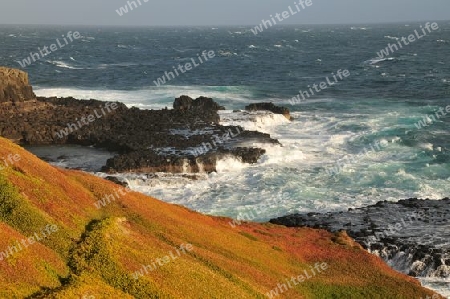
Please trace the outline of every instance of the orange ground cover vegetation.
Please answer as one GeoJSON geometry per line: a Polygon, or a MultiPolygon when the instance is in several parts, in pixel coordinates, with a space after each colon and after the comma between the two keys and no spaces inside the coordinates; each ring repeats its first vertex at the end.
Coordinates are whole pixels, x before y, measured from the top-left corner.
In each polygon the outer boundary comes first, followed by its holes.
{"type": "Polygon", "coordinates": [[[325,231],[306,228],[289,228],[268,224],[248,223],[232,228],[228,218],[207,216],[131,191],[99,210],[94,204],[106,195],[112,194],[122,187],[84,172],[58,169],[40,160],[20,147],[0,137],[0,158],[19,153],[21,159],[0,172],[0,252],[6,250],[14,241],[31,235],[47,224],[56,224],[60,229],[48,238],[0,261],[0,298],[96,298],[269,298],[266,294],[288,279],[308,271],[316,262],[327,263],[328,269],[279,294],[278,298],[419,298],[433,295],[432,291],[422,288],[415,279],[393,271],[381,259],[366,252],[343,232],[334,234],[325,231]],[[193,245],[193,250],[182,254],[177,258],[135,279],[132,274],[154,261],[168,255],[182,244],[193,245]]]}

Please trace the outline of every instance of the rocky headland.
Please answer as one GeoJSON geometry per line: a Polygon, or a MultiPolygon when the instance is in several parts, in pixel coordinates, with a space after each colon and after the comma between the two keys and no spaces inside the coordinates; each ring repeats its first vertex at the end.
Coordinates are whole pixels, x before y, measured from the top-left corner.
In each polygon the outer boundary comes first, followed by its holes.
{"type": "MultiPolygon", "coordinates": [[[[184,95],[174,100],[173,109],[153,110],[141,110],[135,107],[129,108],[121,103],[108,103],[96,100],[80,100],[72,98],[35,97],[25,72],[3,68],[0,71],[0,112],[0,135],[20,145],[55,145],[74,144],[101,148],[119,153],[108,161],[102,170],[109,173],[120,172],[163,172],[182,173],[213,172],[219,159],[228,156],[235,157],[244,163],[255,163],[265,153],[264,149],[245,146],[245,142],[249,140],[260,143],[279,143],[267,134],[254,131],[247,131],[238,126],[220,126],[218,111],[224,109],[210,98],[202,97],[194,99],[184,95]]],[[[261,110],[268,108],[276,113],[289,116],[288,109],[263,104],[261,110]]]]}
{"type": "Polygon", "coordinates": [[[27,73],[20,70],[0,67],[0,103],[10,102],[13,103],[22,102],[26,100],[35,98],[35,94],[33,93],[32,88],[29,84],[28,75],[27,73]]]}

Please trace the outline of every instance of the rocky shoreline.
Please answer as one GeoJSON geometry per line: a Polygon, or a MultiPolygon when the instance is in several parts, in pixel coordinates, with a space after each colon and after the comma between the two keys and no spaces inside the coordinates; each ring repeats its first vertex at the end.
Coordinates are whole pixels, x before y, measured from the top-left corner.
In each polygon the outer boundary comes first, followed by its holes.
{"type": "MultiPolygon", "coordinates": [[[[246,146],[246,141],[263,143],[279,144],[270,135],[255,131],[247,131],[238,126],[220,126],[218,110],[225,110],[210,98],[202,97],[195,100],[187,96],[182,96],[174,100],[173,109],[153,110],[141,110],[135,107],[129,108],[122,103],[110,103],[94,100],[79,100],[72,98],[55,98],[35,97],[29,84],[26,73],[16,70],[0,72],[0,76],[7,85],[3,86],[4,92],[0,97],[0,135],[22,146],[45,145],[65,145],[70,144],[96,147],[120,153],[108,160],[102,171],[110,173],[121,172],[161,172],[182,173],[215,172],[218,159],[230,156],[235,157],[244,163],[256,163],[265,152],[264,149],[246,146]]],[[[270,103],[263,103],[247,106],[248,110],[269,110],[290,118],[289,112],[286,108],[278,107],[270,103]]]]}
{"type": "Polygon", "coordinates": [[[135,192],[131,192],[91,174],[73,170],[61,171],[5,139],[0,138],[0,158],[13,153],[22,158],[0,173],[0,181],[3,197],[1,204],[2,235],[0,247],[4,261],[0,264],[0,298],[236,298],[262,298],[279,284],[289,285],[285,279],[303,274],[309,280],[298,284],[281,298],[423,298],[438,294],[423,287],[414,279],[391,269],[378,258],[365,251],[345,234],[332,234],[322,230],[304,229],[292,229],[281,226],[253,223],[245,223],[237,229],[230,228],[228,218],[209,216],[135,192]],[[177,257],[176,265],[159,264],[164,267],[135,279],[132,274],[159,259],[163,259],[183,244],[192,244],[195,252],[177,257]],[[16,242],[33,235],[48,224],[56,225],[59,230],[18,255],[11,245],[19,248],[16,242]],[[327,264],[326,271],[312,272],[313,266],[327,264]],[[320,290],[317,296],[315,290],[320,290]]]}
{"type": "Polygon", "coordinates": [[[414,277],[450,278],[450,218],[450,198],[439,200],[424,200],[413,198],[396,202],[383,201],[371,206],[340,212],[296,214],[270,220],[271,223],[283,225],[290,227],[307,227],[324,229],[333,232],[344,230],[354,239],[365,248],[384,259],[391,266],[397,270],[414,277]]]}
{"type": "MultiPolygon", "coordinates": [[[[255,163],[266,153],[264,149],[248,146],[253,143],[266,144],[279,144],[278,140],[274,139],[268,134],[255,131],[247,131],[239,126],[221,126],[218,111],[226,109],[210,98],[202,97],[194,99],[184,95],[174,100],[173,109],[153,110],[141,110],[134,107],[130,108],[119,102],[109,103],[96,100],[80,100],[72,98],[57,98],[35,97],[26,74],[20,71],[0,68],[0,113],[0,135],[22,146],[71,145],[91,146],[119,153],[107,161],[101,171],[108,173],[140,172],[150,174],[159,172],[191,174],[216,171],[217,162],[224,157],[234,157],[245,163],[255,163]]],[[[271,223],[294,227],[306,227],[326,229],[331,232],[345,231],[366,249],[382,258],[395,269],[413,277],[433,277],[450,278],[450,221],[445,216],[450,214],[449,198],[439,201],[410,199],[397,202],[380,202],[375,205],[343,212],[298,214],[272,219],[271,223]],[[434,234],[438,229],[439,237],[425,238],[434,234]]],[[[270,103],[257,103],[245,107],[248,112],[264,110],[291,118],[289,110],[270,103]]],[[[106,177],[116,183],[125,184],[114,177],[106,177]]]]}

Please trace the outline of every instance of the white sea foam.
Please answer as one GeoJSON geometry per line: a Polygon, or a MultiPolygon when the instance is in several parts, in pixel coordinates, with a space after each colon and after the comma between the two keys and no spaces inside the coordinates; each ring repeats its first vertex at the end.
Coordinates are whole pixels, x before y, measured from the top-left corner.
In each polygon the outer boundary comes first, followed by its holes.
{"type": "Polygon", "coordinates": [[[46,62],[50,63],[58,67],[62,68],[78,70],[83,69],[83,68],[73,66],[65,62],[56,60],[57,61],[53,61],[47,60],[46,62]]]}
{"type": "Polygon", "coordinates": [[[374,65],[384,61],[392,61],[396,59],[393,57],[389,57],[387,58],[373,58],[364,62],[364,64],[367,64],[374,65]]]}
{"type": "Polygon", "coordinates": [[[72,97],[80,99],[95,99],[103,101],[117,101],[122,102],[129,107],[135,106],[142,109],[164,109],[165,107],[172,108],[174,99],[182,95],[187,95],[193,98],[207,95],[228,108],[233,109],[247,103],[249,98],[253,96],[252,91],[244,87],[218,87],[210,86],[206,87],[200,86],[173,86],[155,87],[150,85],[149,87],[137,90],[106,90],[96,89],[92,90],[71,88],[42,88],[37,85],[34,89],[38,96],[52,97],[50,96],[65,97],[72,97]]]}
{"type": "Polygon", "coordinates": [[[226,57],[228,57],[233,56],[238,54],[230,51],[219,50],[218,52],[219,56],[226,57]]]}
{"type": "Polygon", "coordinates": [[[242,163],[242,161],[238,158],[231,156],[223,158],[218,160],[217,162],[216,169],[218,174],[229,172],[239,172],[243,170],[247,165],[242,163]]]}
{"type": "Polygon", "coordinates": [[[245,129],[249,131],[259,131],[265,133],[269,133],[271,132],[270,128],[272,127],[290,123],[288,119],[280,114],[275,114],[271,112],[267,111],[259,111],[251,112],[245,111],[237,112],[233,112],[230,110],[226,110],[224,111],[219,111],[220,118],[221,120],[221,124],[227,126],[241,126],[245,129]]]}
{"type": "MultiPolygon", "coordinates": [[[[389,145],[381,151],[371,152],[358,158],[356,163],[347,165],[337,175],[329,175],[326,170],[335,165],[347,155],[357,153],[370,144],[358,141],[387,127],[395,129],[400,126],[396,120],[403,115],[413,115],[409,108],[404,111],[400,110],[366,114],[342,113],[337,114],[333,111],[310,112],[306,109],[301,112],[291,112],[294,121],[287,120],[284,116],[266,112],[233,112],[229,110],[219,112],[222,125],[239,125],[248,130],[256,130],[270,134],[272,138],[278,139],[281,144],[250,144],[250,146],[263,148],[267,151],[256,164],[249,165],[230,157],[220,160],[217,165],[217,173],[197,174],[197,181],[182,175],[160,174],[156,176],[138,175],[122,175],[130,180],[132,188],[165,201],[182,205],[207,214],[237,217],[240,207],[252,208],[262,205],[264,201],[280,198],[276,205],[270,205],[259,214],[258,220],[265,220],[293,212],[334,211],[373,204],[380,200],[397,200],[409,197],[426,197],[436,199],[442,198],[450,192],[448,179],[427,179],[427,174],[416,173],[406,168],[410,159],[417,159],[423,150],[433,150],[433,144],[419,144],[414,147],[404,146],[400,137],[378,137],[377,141],[385,140],[389,145]],[[365,128],[360,131],[345,128],[360,125],[363,119],[365,128]]],[[[249,89],[228,87],[176,87],[170,86],[166,88],[129,91],[58,89],[36,89],[38,95],[73,96],[86,99],[93,98],[108,101],[125,101],[128,105],[137,104],[141,107],[156,109],[166,106],[171,107],[174,97],[184,94],[194,97],[205,95],[217,98],[228,108],[243,107],[253,95],[249,89]]],[[[430,163],[426,170],[424,162],[424,171],[435,174],[444,172],[443,165],[430,163]]],[[[184,135],[201,133],[185,129],[171,132],[184,135]]],[[[328,103],[334,99],[317,99],[318,102],[328,103]]]]}
{"type": "Polygon", "coordinates": [[[419,278],[420,282],[421,282],[422,286],[435,290],[437,292],[445,298],[450,299],[450,279],[428,278],[419,278]]]}
{"type": "Polygon", "coordinates": [[[401,38],[390,36],[383,36],[386,38],[395,40],[399,40],[401,38]]]}

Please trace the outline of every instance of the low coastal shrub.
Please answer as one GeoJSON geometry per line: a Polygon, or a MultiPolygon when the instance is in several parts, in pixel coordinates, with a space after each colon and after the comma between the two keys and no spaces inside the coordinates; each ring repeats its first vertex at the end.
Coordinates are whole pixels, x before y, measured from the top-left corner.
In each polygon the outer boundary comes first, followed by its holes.
{"type": "Polygon", "coordinates": [[[81,240],[72,251],[69,266],[75,275],[81,275],[85,272],[89,272],[98,276],[108,284],[113,287],[131,295],[137,298],[170,298],[170,296],[161,291],[153,284],[146,280],[137,280],[123,270],[116,261],[114,255],[114,251],[107,236],[110,230],[114,230],[116,225],[116,218],[111,217],[103,220],[94,220],[87,226],[86,231],[81,240]]]}
{"type": "Polygon", "coordinates": [[[14,228],[25,236],[32,236],[36,233],[40,234],[40,231],[50,224],[56,224],[58,227],[58,231],[39,241],[43,244],[59,253],[61,256],[66,257],[70,246],[68,235],[61,226],[50,219],[40,210],[32,205],[22,194],[20,194],[16,187],[10,183],[4,175],[0,174],[0,220],[14,228]]]}

